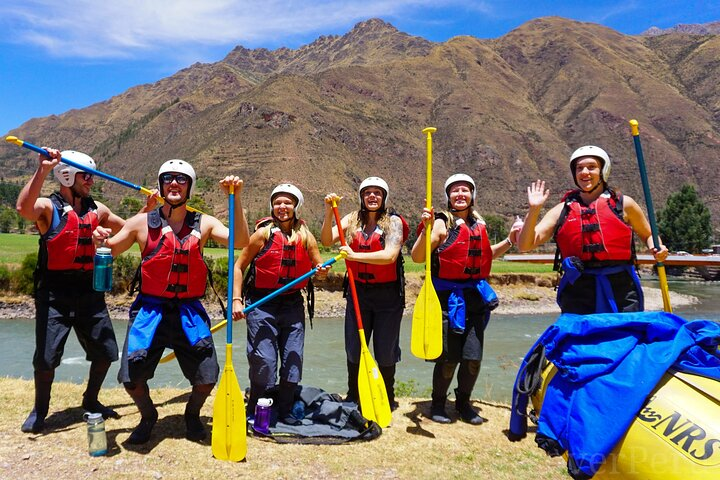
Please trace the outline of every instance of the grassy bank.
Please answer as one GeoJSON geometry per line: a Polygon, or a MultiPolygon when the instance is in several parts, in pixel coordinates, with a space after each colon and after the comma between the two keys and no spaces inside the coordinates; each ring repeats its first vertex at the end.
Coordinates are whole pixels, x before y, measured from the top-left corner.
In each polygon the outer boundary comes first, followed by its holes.
{"type": "MultiPolygon", "coordinates": [[[[123,418],[106,422],[109,446],[109,456],[95,458],[88,456],[86,430],[79,407],[83,385],[58,384],[54,387],[48,431],[40,435],[24,434],[18,429],[32,405],[33,391],[31,382],[5,378],[0,380],[0,469],[3,478],[23,479],[50,478],[145,479],[238,478],[331,479],[354,478],[417,479],[453,478],[528,479],[567,479],[563,459],[548,457],[536,446],[532,435],[520,442],[510,443],[503,433],[508,424],[509,406],[475,402],[488,422],[480,426],[471,426],[460,422],[444,425],[433,423],[423,416],[429,407],[428,400],[400,399],[400,409],[393,413],[393,424],[376,440],[362,443],[332,446],[302,445],[285,445],[249,438],[247,460],[238,464],[215,460],[212,456],[209,441],[194,443],[184,439],[183,411],[188,390],[166,389],[153,390],[153,396],[161,416],[149,445],[139,447],[123,444],[139,420],[136,409],[123,389],[106,389],[101,392],[101,400],[119,411],[123,418]]],[[[202,419],[211,424],[213,396],[202,410],[202,419]]]]}

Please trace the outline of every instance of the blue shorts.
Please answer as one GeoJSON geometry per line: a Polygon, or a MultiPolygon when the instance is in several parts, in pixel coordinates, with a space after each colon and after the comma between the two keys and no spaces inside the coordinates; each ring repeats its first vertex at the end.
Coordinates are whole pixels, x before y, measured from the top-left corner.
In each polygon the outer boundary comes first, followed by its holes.
{"type": "MultiPolygon", "coordinates": [[[[184,376],[193,385],[216,384],[219,377],[219,367],[215,347],[210,336],[208,345],[204,348],[198,348],[191,345],[183,329],[178,308],[170,303],[163,308],[163,317],[156,330],[146,356],[143,360],[128,362],[128,347],[127,334],[117,379],[121,383],[144,381],[154,377],[154,373],[166,347],[173,349],[184,376]]],[[[128,326],[129,333],[138,311],[131,311],[128,326]]]]}

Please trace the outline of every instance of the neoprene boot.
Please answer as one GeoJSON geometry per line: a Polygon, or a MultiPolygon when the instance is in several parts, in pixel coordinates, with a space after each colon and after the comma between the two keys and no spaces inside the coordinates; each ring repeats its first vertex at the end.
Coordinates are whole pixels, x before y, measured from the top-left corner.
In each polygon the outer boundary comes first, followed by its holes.
{"type": "Polygon", "coordinates": [[[104,419],[113,418],[120,418],[120,416],[116,411],[101,404],[98,400],[98,395],[110,366],[110,362],[106,361],[96,361],[91,363],[88,382],[86,390],[83,395],[82,408],[86,411],[92,413],[101,413],[104,419]]]}
{"type": "Polygon", "coordinates": [[[297,383],[291,383],[281,379],[278,394],[278,421],[287,425],[298,426],[302,424],[302,422],[291,415],[297,383]]]}
{"type": "Polygon", "coordinates": [[[351,402],[359,405],[358,378],[360,365],[347,361],[348,381],[348,390],[347,395],[345,399],[346,402],[351,402]]]}
{"type": "Polygon", "coordinates": [[[193,386],[191,394],[186,406],[184,414],[184,418],[186,426],[186,439],[193,441],[202,441],[207,437],[207,433],[203,424],[200,418],[200,411],[211,391],[214,385],[212,384],[198,385],[193,386]]]}
{"type": "Polygon", "coordinates": [[[158,413],[149,394],[149,388],[146,383],[139,384],[131,383],[126,383],[125,388],[127,392],[133,400],[140,411],[141,419],[138,425],[133,431],[126,441],[130,444],[142,444],[147,443],[150,439],[152,430],[158,419],[158,413]]]}
{"type": "Polygon", "coordinates": [[[439,397],[433,394],[432,399],[430,415],[431,420],[437,423],[447,424],[452,422],[448,415],[446,411],[445,407],[447,396],[445,395],[439,397]]]}
{"type": "Polygon", "coordinates": [[[395,396],[394,385],[395,380],[396,364],[391,366],[383,367],[378,367],[383,379],[386,388],[389,404],[392,411],[396,410],[399,405],[395,400],[395,396]]]}
{"type": "Polygon", "coordinates": [[[45,420],[49,410],[49,405],[51,394],[52,383],[54,378],[54,370],[34,373],[35,395],[34,407],[21,427],[21,431],[27,433],[40,433],[45,427],[45,420]]]}
{"type": "Polygon", "coordinates": [[[456,395],[455,407],[461,418],[465,422],[474,425],[479,425],[483,423],[484,419],[478,415],[476,410],[470,405],[470,394],[461,392],[457,389],[455,389],[455,397],[456,395]]]}

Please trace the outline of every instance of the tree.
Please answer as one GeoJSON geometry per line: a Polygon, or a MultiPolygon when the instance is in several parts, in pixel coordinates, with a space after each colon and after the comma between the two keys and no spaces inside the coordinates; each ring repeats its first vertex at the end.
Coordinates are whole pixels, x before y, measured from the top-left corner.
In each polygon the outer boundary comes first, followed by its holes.
{"type": "Polygon", "coordinates": [[[489,239],[491,244],[494,244],[506,238],[509,229],[507,224],[507,220],[500,216],[491,214],[483,215],[485,221],[489,239]]]}
{"type": "Polygon", "coordinates": [[[663,242],[671,251],[686,251],[692,253],[698,253],[710,246],[712,239],[712,229],[710,211],[701,201],[692,185],[684,184],[679,191],[669,196],[664,209],[658,212],[658,229],[663,242]]]}

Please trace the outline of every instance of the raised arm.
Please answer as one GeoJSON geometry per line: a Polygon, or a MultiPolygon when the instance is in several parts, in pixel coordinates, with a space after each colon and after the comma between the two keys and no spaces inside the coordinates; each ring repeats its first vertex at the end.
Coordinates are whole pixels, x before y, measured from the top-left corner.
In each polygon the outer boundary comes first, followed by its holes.
{"type": "MultiPolygon", "coordinates": [[[[243,185],[243,181],[236,176],[228,176],[219,182],[224,194],[229,194],[229,185],[234,185],[235,216],[234,223],[235,223],[234,238],[236,248],[243,248],[248,245],[250,236],[249,229],[245,213],[242,207],[241,194],[243,185]]],[[[208,229],[209,238],[224,246],[228,246],[229,233],[229,229],[216,218],[205,214],[202,219],[203,223],[203,227],[208,229]]]]}
{"type": "Polygon", "coordinates": [[[426,255],[425,246],[427,230],[427,226],[431,221],[431,251],[434,251],[445,239],[447,235],[447,227],[445,222],[442,218],[434,219],[434,213],[432,209],[424,208],[421,217],[423,226],[411,250],[411,258],[416,263],[422,263],[426,261],[426,255]]]}
{"type": "Polygon", "coordinates": [[[50,225],[52,217],[52,204],[49,199],[40,197],[42,187],[45,180],[54,167],[59,162],[61,155],[57,149],[46,149],[51,158],[42,155],[38,155],[38,167],[30,179],[22,189],[18,197],[16,204],[16,209],[21,216],[26,219],[36,223],[41,233],[45,233],[48,229],[50,225]]]}
{"type": "Polygon", "coordinates": [[[548,241],[552,236],[554,229],[559,217],[563,204],[558,204],[550,210],[542,220],[538,223],[538,219],[543,206],[549,197],[550,192],[549,189],[545,189],[545,181],[538,180],[527,188],[529,209],[525,219],[524,224],[518,236],[518,247],[519,251],[524,252],[528,251],[548,241]]]}

